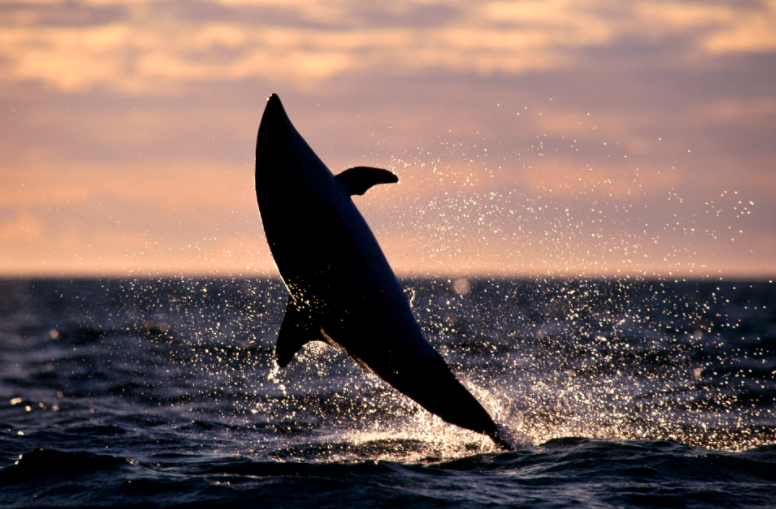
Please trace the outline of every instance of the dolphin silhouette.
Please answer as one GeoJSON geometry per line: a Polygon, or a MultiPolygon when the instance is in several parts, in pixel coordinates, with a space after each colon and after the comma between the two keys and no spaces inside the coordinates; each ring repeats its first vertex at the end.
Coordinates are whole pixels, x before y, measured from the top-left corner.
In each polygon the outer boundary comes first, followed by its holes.
{"type": "Polygon", "coordinates": [[[488,436],[502,448],[510,449],[489,414],[455,377],[442,358],[425,339],[406,298],[374,235],[351,199],[352,194],[361,195],[374,185],[398,182],[398,177],[387,170],[367,167],[349,168],[335,177],[294,128],[277,95],[273,94],[267,102],[257,135],[255,185],[262,223],[272,255],[289,293],[287,308],[278,336],[275,353],[278,366],[285,367],[301,347],[311,341],[323,341],[345,352],[360,365],[447,422],[488,436]]]}

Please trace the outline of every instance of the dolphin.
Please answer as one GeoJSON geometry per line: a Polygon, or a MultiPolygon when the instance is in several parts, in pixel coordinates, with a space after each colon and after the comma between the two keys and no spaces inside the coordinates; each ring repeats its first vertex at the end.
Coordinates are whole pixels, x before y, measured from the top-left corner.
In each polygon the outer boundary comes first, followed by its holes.
{"type": "Polygon", "coordinates": [[[278,96],[274,94],[268,100],[258,131],[256,150],[255,184],[259,209],[267,242],[289,294],[286,312],[279,331],[275,351],[277,365],[285,367],[301,347],[310,341],[323,341],[345,352],[358,364],[447,422],[489,436],[500,448],[511,449],[489,414],[455,377],[441,356],[425,339],[399,283],[369,227],[351,199],[351,195],[363,195],[372,185],[398,182],[398,176],[387,170],[368,167],[354,167],[334,176],[292,125],[278,96]]]}

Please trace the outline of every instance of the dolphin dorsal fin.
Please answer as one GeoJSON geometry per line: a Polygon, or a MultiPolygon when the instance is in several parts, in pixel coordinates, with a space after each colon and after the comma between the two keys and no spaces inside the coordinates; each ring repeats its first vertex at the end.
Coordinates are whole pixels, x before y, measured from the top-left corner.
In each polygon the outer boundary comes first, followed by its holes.
{"type": "Polygon", "coordinates": [[[335,176],[336,181],[348,196],[357,195],[363,195],[368,189],[377,184],[398,182],[398,177],[393,173],[384,169],[361,166],[350,168],[335,176]]]}
{"type": "Polygon", "coordinates": [[[311,316],[311,310],[309,306],[299,304],[289,295],[286,313],[282,322],[278,336],[275,352],[277,362],[280,367],[284,367],[290,362],[297,351],[308,342],[317,340],[322,341],[326,341],[322,335],[319,327],[316,327],[311,316]]]}

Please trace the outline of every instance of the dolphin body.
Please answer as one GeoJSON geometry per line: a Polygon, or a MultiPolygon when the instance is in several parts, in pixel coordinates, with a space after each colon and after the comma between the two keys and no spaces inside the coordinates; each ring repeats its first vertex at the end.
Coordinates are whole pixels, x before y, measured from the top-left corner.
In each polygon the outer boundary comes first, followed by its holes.
{"type": "Polygon", "coordinates": [[[374,184],[399,182],[397,176],[386,170],[364,167],[350,168],[335,177],[294,128],[277,95],[272,94],[267,103],[257,136],[255,184],[259,208],[267,241],[281,276],[289,292],[287,308],[277,339],[276,360],[280,367],[286,366],[301,347],[311,341],[323,341],[345,352],[360,365],[447,422],[488,436],[505,449],[512,448],[500,436],[496,425],[487,412],[453,375],[443,359],[425,339],[394,274],[369,227],[351,200],[353,194],[361,195],[374,184]]]}

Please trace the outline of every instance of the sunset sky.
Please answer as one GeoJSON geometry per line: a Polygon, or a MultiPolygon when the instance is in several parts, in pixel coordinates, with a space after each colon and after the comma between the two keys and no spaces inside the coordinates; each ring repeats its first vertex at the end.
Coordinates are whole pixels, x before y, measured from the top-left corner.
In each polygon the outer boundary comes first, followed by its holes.
{"type": "Polygon", "coordinates": [[[278,93],[297,129],[334,173],[356,165],[382,166],[398,173],[400,184],[379,186],[353,199],[372,227],[392,265],[400,276],[507,275],[686,277],[776,277],[776,0],[697,1],[613,0],[486,1],[216,0],[186,1],[107,0],[33,1],[0,4],[0,276],[163,275],[273,276],[277,274],[263,235],[253,187],[255,136],[267,96],[278,93]]]}

